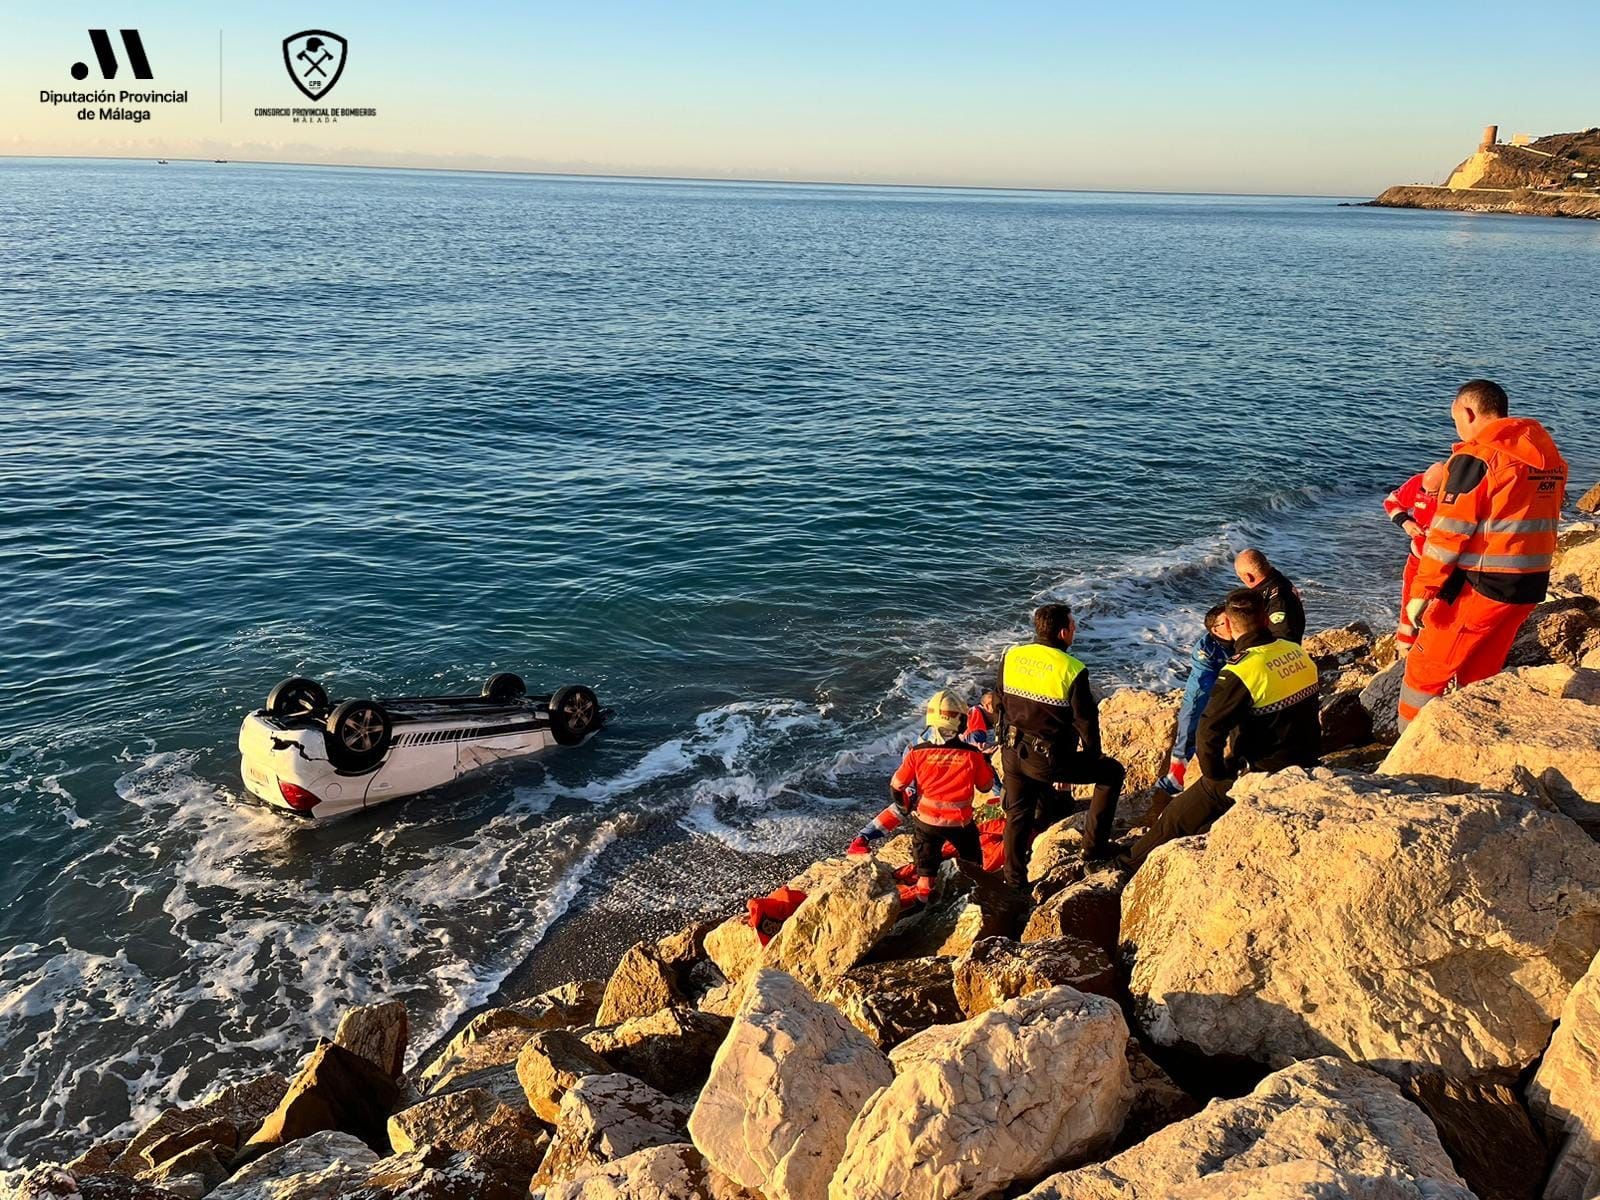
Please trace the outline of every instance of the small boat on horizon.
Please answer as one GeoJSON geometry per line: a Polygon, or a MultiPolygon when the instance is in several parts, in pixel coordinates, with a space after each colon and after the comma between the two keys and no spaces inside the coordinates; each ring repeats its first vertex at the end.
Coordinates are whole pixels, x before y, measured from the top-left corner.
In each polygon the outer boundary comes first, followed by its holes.
{"type": "Polygon", "coordinates": [[[168,160],[162,159],[158,160],[158,165],[168,165],[168,160]]]}

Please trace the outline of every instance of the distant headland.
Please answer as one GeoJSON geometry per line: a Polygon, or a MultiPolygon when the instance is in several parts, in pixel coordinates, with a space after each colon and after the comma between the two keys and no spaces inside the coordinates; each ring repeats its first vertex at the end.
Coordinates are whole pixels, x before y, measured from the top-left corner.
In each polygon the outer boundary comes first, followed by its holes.
{"type": "Polygon", "coordinates": [[[1600,218],[1600,127],[1580,132],[1552,134],[1534,139],[1520,133],[1500,142],[1498,126],[1487,126],[1476,151],[1455,168],[1444,186],[1406,185],[1390,187],[1369,204],[1373,206],[1590,218],[1600,218]]]}

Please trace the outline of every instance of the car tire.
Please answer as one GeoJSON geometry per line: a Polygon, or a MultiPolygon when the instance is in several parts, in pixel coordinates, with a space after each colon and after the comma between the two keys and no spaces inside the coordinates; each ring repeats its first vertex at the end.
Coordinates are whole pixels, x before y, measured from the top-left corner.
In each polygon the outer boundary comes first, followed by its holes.
{"type": "Polygon", "coordinates": [[[265,706],[268,714],[277,717],[310,716],[327,709],[329,702],[328,695],[321,685],[310,679],[301,677],[292,677],[277,684],[269,694],[265,706]]]}
{"type": "Polygon", "coordinates": [[[481,697],[497,702],[508,703],[524,698],[527,693],[526,685],[522,678],[515,674],[507,672],[500,672],[490,676],[484,684],[481,693],[481,697]]]}
{"type": "Polygon", "coordinates": [[[392,729],[390,718],[381,705],[371,700],[348,700],[337,706],[325,721],[325,740],[329,760],[336,768],[346,771],[364,771],[376,766],[383,758],[390,744],[392,729]]]}
{"type": "Polygon", "coordinates": [[[549,704],[549,715],[552,735],[557,743],[563,745],[576,745],[599,727],[602,719],[598,700],[593,690],[580,684],[560,688],[551,697],[549,704]]]}

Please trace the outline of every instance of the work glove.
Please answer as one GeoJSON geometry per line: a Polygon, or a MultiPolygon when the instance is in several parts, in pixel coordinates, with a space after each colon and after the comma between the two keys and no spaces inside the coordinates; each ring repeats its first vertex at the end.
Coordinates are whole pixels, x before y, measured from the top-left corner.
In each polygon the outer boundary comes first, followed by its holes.
{"type": "Polygon", "coordinates": [[[1430,601],[1426,598],[1414,598],[1407,603],[1405,610],[1406,623],[1415,628],[1420,628],[1423,615],[1430,601]]]}

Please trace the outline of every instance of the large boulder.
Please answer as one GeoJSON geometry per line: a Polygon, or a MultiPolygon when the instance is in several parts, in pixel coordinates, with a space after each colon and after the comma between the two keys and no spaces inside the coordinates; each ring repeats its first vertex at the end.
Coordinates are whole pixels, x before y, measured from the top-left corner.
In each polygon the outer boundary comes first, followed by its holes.
{"type": "Polygon", "coordinates": [[[703,941],[705,952],[717,968],[730,983],[739,985],[753,969],[760,965],[762,956],[762,944],[756,931],[750,924],[746,914],[741,913],[722,922],[708,932],[703,941]]]}
{"type": "Polygon", "coordinates": [[[1203,837],[1179,839],[1157,849],[1134,877],[1124,897],[1122,936],[1136,954],[1130,984],[1143,1027],[1155,1043],[1279,1065],[1332,1052],[1400,1077],[1433,1068],[1458,1077],[1496,1070],[1520,1070],[1538,1058],[1563,1000],[1600,945],[1600,849],[1568,820],[1507,795],[1452,795],[1413,781],[1290,769],[1273,776],[1249,775],[1233,786],[1234,804],[1203,837]]]}
{"type": "Polygon", "coordinates": [[[829,1200],[960,1200],[983,1197],[1090,1155],[1112,1142],[1123,1124],[1133,1095],[1126,1054],[1127,1026],[1115,1002],[1062,987],[1019,997],[970,1021],[932,1028],[902,1043],[890,1056],[897,1072],[894,1081],[874,1094],[851,1128],[842,1159],[829,1187],[829,1200]]]}
{"type": "Polygon", "coordinates": [[[428,1145],[469,1153],[495,1166],[520,1175],[525,1183],[540,1163],[549,1144],[549,1137],[529,1107],[507,1105],[487,1089],[469,1088],[427,1098],[392,1115],[388,1123],[388,1137],[394,1152],[404,1154],[428,1145]]]}
{"type": "MultiPolygon", "coordinates": [[[[1175,735],[1181,693],[1173,692],[1163,694],[1123,687],[1111,693],[1099,704],[1099,719],[1103,751],[1123,765],[1126,775],[1119,808],[1131,814],[1143,809],[1141,801],[1166,771],[1175,735]]],[[[1081,785],[1073,788],[1074,798],[1086,802],[1092,794],[1093,785],[1081,785]]]]}
{"type": "Polygon", "coordinates": [[[1112,866],[1098,867],[1044,900],[1030,915],[1020,939],[1024,944],[1073,937],[1092,943],[1113,956],[1118,945],[1121,914],[1121,898],[1129,876],[1127,872],[1112,866]]]}
{"type": "Polygon", "coordinates": [[[884,1051],[929,1026],[963,1019],[953,985],[951,958],[928,957],[897,961],[868,963],[853,968],[837,979],[824,998],[884,1051]]]}
{"type": "Polygon", "coordinates": [[[364,1179],[367,1171],[380,1159],[361,1139],[335,1130],[324,1130],[277,1147],[242,1168],[209,1194],[215,1200],[340,1200],[364,1179]]]}
{"type": "Polygon", "coordinates": [[[1507,657],[1506,668],[1551,665],[1581,666],[1586,657],[1600,648],[1600,599],[1586,595],[1555,598],[1540,604],[1529,616],[1519,631],[1507,657]]]}
{"type": "Polygon", "coordinates": [[[1027,1200],[1305,1200],[1309,1198],[1361,1197],[1365,1200],[1476,1200],[1454,1169],[1425,1114],[1405,1099],[1394,1084],[1370,1071],[1328,1056],[1297,1063],[1265,1078],[1247,1097],[1214,1101],[1198,1114],[1164,1129],[1109,1160],[1052,1177],[1025,1195],[1027,1200]]]}
{"type": "Polygon", "coordinates": [[[1321,674],[1335,671],[1370,660],[1374,655],[1376,639],[1372,630],[1365,622],[1357,621],[1344,626],[1327,629],[1305,636],[1301,647],[1318,667],[1321,674]]]}
{"type": "Polygon", "coordinates": [[[463,1151],[455,1151],[443,1146],[428,1145],[382,1159],[370,1168],[357,1187],[341,1195],[339,1200],[526,1200],[528,1193],[528,1173],[524,1171],[509,1172],[463,1151]]]}
{"type": "Polygon", "coordinates": [[[517,1077],[529,1105],[539,1118],[552,1123],[557,1119],[561,1097],[583,1077],[613,1073],[615,1068],[586,1044],[579,1036],[568,1030],[538,1031],[523,1047],[516,1064],[517,1077]]]}
{"type": "Polygon", "coordinates": [[[1359,702],[1368,713],[1373,738],[1391,743],[1399,736],[1398,711],[1399,698],[1404,676],[1404,659],[1396,659],[1377,673],[1363,688],[1359,694],[1359,702]]]}
{"type": "Polygon", "coordinates": [[[1322,751],[1326,754],[1368,744],[1373,738],[1373,718],[1361,702],[1359,689],[1324,693],[1319,702],[1319,718],[1322,751]]]}
{"type": "Polygon", "coordinates": [[[700,1151],[717,1170],[771,1200],[824,1200],[853,1122],[870,1096],[895,1078],[889,1061],[868,1038],[844,1020],[835,1008],[815,1001],[800,983],[780,971],[758,971],[690,1118],[689,1132],[700,1151]]]}
{"type": "Polygon", "coordinates": [[[583,1042],[617,1069],[671,1094],[697,1088],[703,1083],[730,1024],[728,1017],[679,1006],[630,1020],[610,1029],[596,1030],[582,1035],[583,1042]]]}
{"type": "Polygon", "coordinates": [[[261,1123],[240,1153],[247,1162],[275,1147],[296,1141],[318,1132],[331,1130],[353,1135],[379,1154],[388,1154],[387,1119],[403,1095],[399,1083],[362,1056],[330,1042],[321,1042],[309,1055],[278,1105],[261,1123]]]}
{"type": "Polygon", "coordinates": [[[1579,511],[1592,514],[1600,512],[1600,483],[1596,483],[1575,502],[1575,506],[1579,511]]]}
{"type": "Polygon", "coordinates": [[[80,1164],[82,1175],[104,1170],[138,1177],[177,1154],[198,1145],[208,1145],[223,1159],[230,1157],[276,1107],[289,1088],[289,1079],[273,1071],[238,1085],[223,1088],[191,1106],[165,1110],[137,1132],[109,1162],[101,1163],[104,1152],[91,1162],[80,1164]]]}
{"type": "Polygon", "coordinates": [[[1064,937],[1022,945],[1002,937],[984,938],[954,964],[953,979],[954,998],[965,1018],[977,1017],[1015,997],[1064,985],[1085,992],[1114,996],[1117,989],[1116,969],[1103,949],[1076,937],[1064,937]]]}
{"type": "Polygon", "coordinates": [[[870,857],[841,860],[816,886],[763,949],[762,965],[790,973],[815,994],[823,992],[840,976],[863,960],[879,939],[892,928],[901,911],[900,897],[891,870],[870,857]]]}
{"type": "Polygon", "coordinates": [[[1565,544],[1556,556],[1552,566],[1551,583],[1553,589],[1565,593],[1600,597],[1600,532],[1578,537],[1563,537],[1565,544]]]}
{"type": "Polygon", "coordinates": [[[675,968],[663,960],[653,946],[639,941],[626,951],[608,982],[603,1000],[596,1018],[596,1023],[603,1026],[616,1025],[633,1018],[647,1016],[675,1004],[681,1004],[686,1000],[679,987],[675,968]]]}
{"type": "Polygon", "coordinates": [[[1596,960],[1569,994],[1561,1012],[1559,1024],[1528,1089],[1528,1099],[1558,1153],[1545,1193],[1547,1200],[1587,1200],[1600,1194],[1600,959],[1596,960]]]}
{"type": "Polygon", "coordinates": [[[361,1006],[346,1012],[340,1021],[333,1039],[333,1043],[363,1057],[396,1080],[403,1075],[408,1039],[408,1020],[405,1005],[398,1001],[361,1006]]]}
{"type": "Polygon", "coordinates": [[[1378,769],[1381,775],[1425,776],[1450,790],[1523,790],[1515,784],[1518,772],[1530,773],[1562,811],[1592,830],[1600,830],[1600,672],[1552,665],[1509,672],[1470,685],[1425,706],[1378,769]]]}
{"type": "Polygon", "coordinates": [[[586,1168],[603,1165],[645,1148],[684,1141],[689,1111],[669,1096],[628,1075],[615,1073],[582,1078],[562,1097],[553,1140],[530,1185],[535,1189],[574,1178],[586,1168]]]}
{"type": "Polygon", "coordinates": [[[759,1200],[706,1164],[694,1147],[686,1143],[676,1143],[640,1150],[608,1164],[587,1169],[570,1181],[532,1192],[529,1200],[759,1200]]]}
{"type": "Polygon", "coordinates": [[[486,1010],[473,1017],[439,1052],[418,1076],[418,1087],[426,1093],[438,1092],[488,1070],[514,1065],[523,1045],[536,1031],[584,1026],[594,1023],[603,997],[604,986],[592,980],[570,982],[526,1000],[486,1010]]]}

